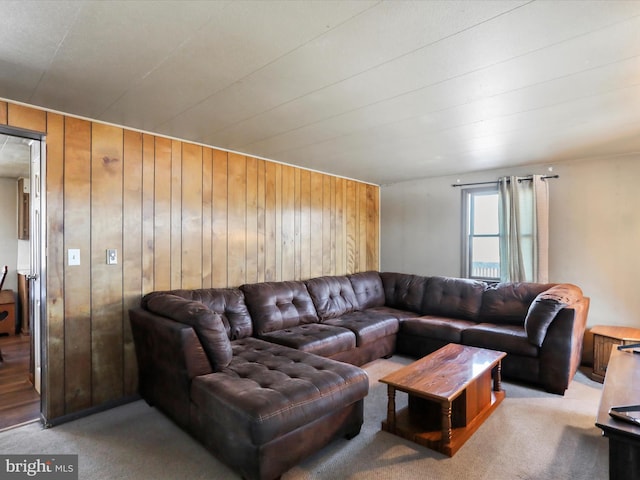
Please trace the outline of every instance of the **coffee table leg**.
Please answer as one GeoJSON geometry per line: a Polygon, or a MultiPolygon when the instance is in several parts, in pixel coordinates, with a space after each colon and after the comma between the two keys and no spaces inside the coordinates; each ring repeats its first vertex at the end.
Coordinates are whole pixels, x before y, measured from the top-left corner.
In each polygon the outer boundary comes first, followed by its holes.
{"type": "Polygon", "coordinates": [[[395,389],[392,385],[388,385],[388,400],[387,421],[387,425],[390,432],[395,433],[396,412],[395,399],[395,389]]]}
{"type": "Polygon", "coordinates": [[[442,405],[442,442],[443,446],[450,445],[452,437],[452,402],[443,402],[442,405]]]}
{"type": "Polygon", "coordinates": [[[498,362],[496,366],[492,371],[493,381],[493,390],[496,392],[501,391],[501,362],[498,362]]]}

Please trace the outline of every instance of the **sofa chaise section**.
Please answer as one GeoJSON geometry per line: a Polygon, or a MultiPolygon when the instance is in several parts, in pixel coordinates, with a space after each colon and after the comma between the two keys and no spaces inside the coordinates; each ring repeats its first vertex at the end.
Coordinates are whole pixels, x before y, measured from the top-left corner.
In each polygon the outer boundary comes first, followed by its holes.
{"type": "Polygon", "coordinates": [[[309,455],[339,436],[351,438],[359,433],[363,420],[363,398],[368,394],[368,378],[364,371],[350,365],[254,338],[245,338],[234,342],[232,362],[221,371],[194,378],[191,389],[191,430],[195,437],[227,464],[232,466],[246,478],[268,479],[277,478],[309,455]]]}
{"type": "Polygon", "coordinates": [[[156,406],[201,442],[219,458],[248,479],[268,480],[277,478],[301,460],[339,436],[350,438],[358,434],[363,421],[363,400],[369,389],[368,377],[361,368],[253,337],[253,329],[242,291],[238,289],[205,289],[188,291],[156,292],[143,297],[142,308],[131,309],[130,316],[139,367],[139,393],[150,404],[156,406]]]}

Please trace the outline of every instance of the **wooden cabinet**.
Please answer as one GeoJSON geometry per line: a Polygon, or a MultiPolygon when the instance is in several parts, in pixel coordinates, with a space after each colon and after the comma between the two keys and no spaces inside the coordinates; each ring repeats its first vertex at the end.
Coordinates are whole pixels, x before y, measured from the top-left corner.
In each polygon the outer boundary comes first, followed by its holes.
{"type": "Polygon", "coordinates": [[[18,239],[25,240],[29,240],[29,232],[30,224],[29,220],[30,208],[29,180],[21,177],[18,181],[18,197],[17,201],[18,207],[18,239]]]}
{"type": "Polygon", "coordinates": [[[0,293],[0,334],[6,334],[11,335],[15,334],[16,323],[15,320],[15,298],[13,290],[2,290],[0,293]]]}
{"type": "Polygon", "coordinates": [[[640,330],[628,327],[604,326],[596,326],[591,329],[591,333],[594,335],[593,344],[594,361],[593,372],[591,376],[592,379],[601,383],[604,381],[607,368],[612,349],[623,344],[640,343],[640,330]]]}

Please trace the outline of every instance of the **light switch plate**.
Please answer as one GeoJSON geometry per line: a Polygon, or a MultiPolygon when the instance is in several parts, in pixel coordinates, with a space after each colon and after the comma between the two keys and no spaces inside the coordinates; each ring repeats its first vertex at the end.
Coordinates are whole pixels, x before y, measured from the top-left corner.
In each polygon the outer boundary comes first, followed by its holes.
{"type": "Polygon", "coordinates": [[[68,265],[71,266],[79,266],[80,264],[80,249],[68,249],[68,265]]]}
{"type": "Polygon", "coordinates": [[[106,263],[110,265],[115,265],[118,263],[117,260],[117,249],[107,249],[106,252],[106,263]]]}

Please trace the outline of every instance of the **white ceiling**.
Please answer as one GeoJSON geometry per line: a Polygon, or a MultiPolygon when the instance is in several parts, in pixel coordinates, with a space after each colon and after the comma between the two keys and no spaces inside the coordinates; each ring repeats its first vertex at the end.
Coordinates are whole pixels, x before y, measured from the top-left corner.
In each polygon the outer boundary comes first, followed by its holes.
{"type": "Polygon", "coordinates": [[[383,184],[409,179],[510,166],[640,152],[640,1],[187,1],[169,2],[125,1],[0,1],[0,97],[358,179],[383,184]]]}

